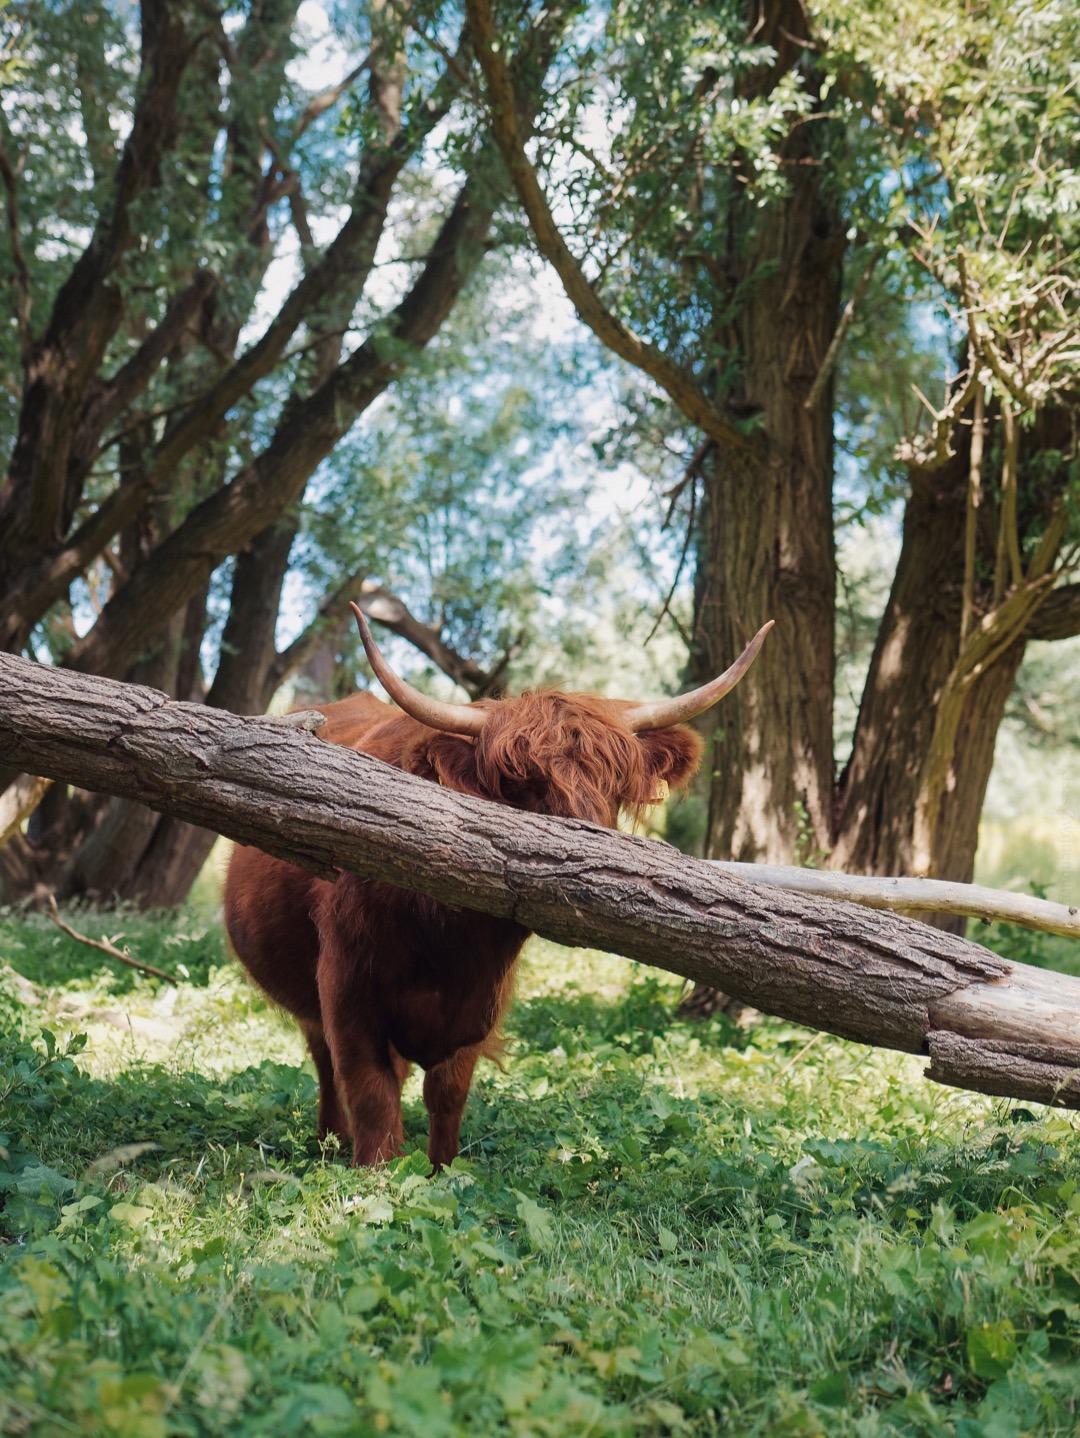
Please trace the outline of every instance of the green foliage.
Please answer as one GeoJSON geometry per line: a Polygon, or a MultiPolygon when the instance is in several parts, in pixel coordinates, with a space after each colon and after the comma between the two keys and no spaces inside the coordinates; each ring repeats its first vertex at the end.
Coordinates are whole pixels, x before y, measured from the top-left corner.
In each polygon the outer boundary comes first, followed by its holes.
{"type": "MultiPolygon", "coordinates": [[[[478,288],[464,298],[443,334],[400,380],[375,417],[340,443],[306,515],[303,537],[293,560],[313,608],[335,573],[368,573],[385,583],[449,644],[490,669],[507,649],[534,654],[545,641],[557,645],[559,621],[576,587],[585,589],[591,609],[599,608],[612,567],[629,546],[615,533],[606,562],[598,550],[589,569],[590,534],[582,518],[584,474],[574,449],[581,444],[584,426],[573,382],[587,379],[592,363],[576,342],[542,338],[521,295],[493,265],[478,288]]],[[[417,662],[416,651],[405,648],[399,658],[404,668],[417,662]]]]}
{"type": "MultiPolygon", "coordinates": [[[[225,961],[224,937],[217,911],[205,913],[190,903],[186,910],[157,913],[126,906],[104,912],[93,907],[65,906],[65,918],[78,931],[97,940],[107,928],[107,936],[119,947],[127,946],[133,956],[176,976],[176,980],[205,984],[213,970],[225,961]]],[[[70,985],[82,992],[90,989],[98,998],[146,989],[151,982],[136,971],[66,935],[43,914],[25,913],[0,905],[0,964],[5,960],[33,983],[55,988],[70,985]]]]}
{"type": "MultiPolygon", "coordinates": [[[[976,919],[969,927],[969,937],[974,941],[1015,962],[1069,974],[1080,975],[1080,954],[1075,940],[1004,923],[987,923],[976,919]]],[[[1049,897],[1045,885],[1033,882],[1027,887],[1036,898],[1045,899],[1049,897]]]]}
{"type": "MultiPolygon", "coordinates": [[[[28,1021],[14,990],[4,1002],[3,1050],[26,1072],[0,1112],[60,1186],[40,1184],[29,1207],[7,1189],[0,1201],[0,1427],[8,1433],[181,1434],[635,1434],[720,1433],[899,1434],[1072,1433],[1080,1360],[1080,1204],[1077,1137],[1071,1119],[928,1087],[915,1060],[861,1049],[768,1020],[741,1034],[720,1018],[702,1026],[670,1019],[677,986],[610,958],[534,945],[512,1021],[508,1068],[481,1074],[466,1117],[463,1158],[433,1181],[421,1152],[425,1125],[415,1079],[406,1093],[407,1157],[377,1172],[353,1172],[313,1141],[315,1086],[295,1034],[229,969],[179,991],[172,1038],[114,1053],[102,1044],[95,987],[83,987],[90,1042],[78,1059],[29,1036],[37,1022],[64,1025],[53,999],[28,1021]]],[[[134,1018],[161,998],[141,982],[127,997],[134,1018]]]]}
{"type": "Polygon", "coordinates": [[[26,1035],[16,1001],[4,976],[0,974],[0,1209],[5,1230],[34,1230],[55,1221],[59,1205],[74,1191],[74,1181],[44,1162],[27,1144],[32,1130],[86,1084],[86,1079],[73,1061],[85,1046],[85,1035],[74,1035],[60,1048],[52,1031],[43,1027],[31,1038],[26,1035]]]}

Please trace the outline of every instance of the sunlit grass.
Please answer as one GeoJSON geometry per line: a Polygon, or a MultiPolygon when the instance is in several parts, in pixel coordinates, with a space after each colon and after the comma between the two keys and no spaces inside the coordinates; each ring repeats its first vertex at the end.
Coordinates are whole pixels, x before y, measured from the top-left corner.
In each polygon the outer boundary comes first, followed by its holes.
{"type": "Polygon", "coordinates": [[[353,1171],[314,1141],[316,1084],[297,1035],[225,959],[219,929],[206,912],[166,921],[127,913],[99,921],[152,963],[190,975],[169,986],[112,967],[38,918],[0,917],[0,956],[24,979],[0,979],[0,1094],[0,1171],[0,1431],[33,1434],[390,1434],[947,1433],[1074,1433],[1080,1312],[1080,1151],[1073,1117],[930,1086],[918,1059],[854,1046],[780,1021],[687,1023],[671,1018],[680,982],[609,956],[531,944],[510,1022],[507,1066],[478,1074],[454,1172],[430,1181],[422,1154],[427,1125],[415,1079],[406,1094],[406,1159],[379,1172],[353,1171]],[[70,1033],[89,1035],[83,1052],[61,1057],[70,1033]],[[44,1027],[57,1036],[52,1060],[35,1036],[44,1027]]]}

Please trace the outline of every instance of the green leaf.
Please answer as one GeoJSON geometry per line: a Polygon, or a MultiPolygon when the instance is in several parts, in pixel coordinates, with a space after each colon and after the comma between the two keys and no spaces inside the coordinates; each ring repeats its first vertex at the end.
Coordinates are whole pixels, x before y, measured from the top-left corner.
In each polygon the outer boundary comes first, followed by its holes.
{"type": "Polygon", "coordinates": [[[1007,1318],[992,1324],[986,1323],[968,1330],[966,1344],[969,1362],[973,1372],[979,1377],[992,1380],[1005,1377],[1015,1358],[1017,1350],[1016,1334],[1012,1322],[1007,1318]]]}
{"type": "Polygon", "coordinates": [[[517,1212],[525,1226],[532,1246],[539,1251],[549,1251],[555,1244],[556,1234],[550,1213],[525,1194],[515,1190],[515,1194],[518,1200],[517,1212]]]}
{"type": "Polygon", "coordinates": [[[110,1217],[116,1221],[134,1228],[142,1227],[152,1215],[153,1210],[147,1207],[119,1201],[110,1208],[110,1217]]]}

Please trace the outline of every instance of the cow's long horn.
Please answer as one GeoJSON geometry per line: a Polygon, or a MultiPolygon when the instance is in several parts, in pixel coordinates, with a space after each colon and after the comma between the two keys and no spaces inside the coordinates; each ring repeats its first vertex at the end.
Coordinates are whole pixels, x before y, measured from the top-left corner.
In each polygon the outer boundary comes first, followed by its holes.
{"type": "Polygon", "coordinates": [[[623,718],[633,732],[649,729],[661,729],[689,721],[715,704],[737,684],[752,664],[774,622],[770,619],[758,632],[737,660],[723,673],[705,685],[675,698],[634,705],[625,711],[623,718]]]}
{"type": "Polygon", "coordinates": [[[400,677],[391,669],[374,640],[365,616],[357,604],[350,603],[371,668],[389,695],[408,714],[431,728],[460,735],[478,736],[485,725],[488,711],[474,706],[441,702],[419,692],[400,677]]]}

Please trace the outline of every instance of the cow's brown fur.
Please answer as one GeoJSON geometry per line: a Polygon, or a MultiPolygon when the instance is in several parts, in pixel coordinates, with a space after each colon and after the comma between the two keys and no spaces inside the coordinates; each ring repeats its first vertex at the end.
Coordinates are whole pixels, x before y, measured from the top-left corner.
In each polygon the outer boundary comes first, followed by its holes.
{"type": "MultiPolygon", "coordinates": [[[[383,883],[344,874],[332,884],[252,848],[235,849],[225,885],[225,917],[230,938],[243,965],[271,998],[296,1016],[310,1048],[320,1079],[319,1132],[352,1141],[355,1164],[374,1164],[398,1152],[402,1141],[400,1090],[412,1062],[426,1069],[423,1094],[430,1118],[429,1155],[436,1168],[457,1154],[460,1122],[477,1059],[498,1051],[498,1025],[511,995],[515,965],[528,932],[512,921],[457,909],[383,883]]],[[[321,735],[447,787],[532,812],[580,818],[614,827],[621,809],[637,819],[654,799],[663,780],[673,789],[687,782],[700,760],[701,740],[687,727],[631,733],[622,719],[624,705],[592,696],[537,692],[488,704],[491,714],[478,739],[438,732],[365,693],[321,708],[327,720],[321,735]]]]}

